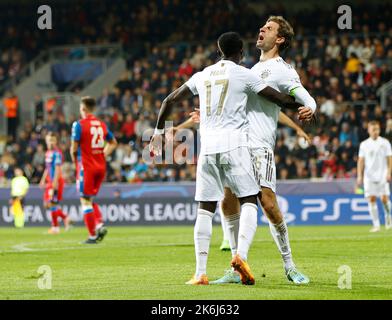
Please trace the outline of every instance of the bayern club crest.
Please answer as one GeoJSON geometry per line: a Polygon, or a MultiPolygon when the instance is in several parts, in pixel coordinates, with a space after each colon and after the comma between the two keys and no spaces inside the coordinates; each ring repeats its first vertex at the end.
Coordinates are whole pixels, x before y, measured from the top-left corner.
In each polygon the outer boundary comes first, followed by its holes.
{"type": "Polygon", "coordinates": [[[265,70],[261,73],[260,77],[263,79],[267,78],[271,73],[271,71],[267,69],[265,70]]]}

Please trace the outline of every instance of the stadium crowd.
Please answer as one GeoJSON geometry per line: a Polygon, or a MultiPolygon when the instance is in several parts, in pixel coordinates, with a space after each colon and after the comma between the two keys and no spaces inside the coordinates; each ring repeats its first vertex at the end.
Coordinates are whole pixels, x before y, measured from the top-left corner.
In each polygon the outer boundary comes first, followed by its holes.
{"type": "MultiPolygon", "coordinates": [[[[365,22],[354,26],[352,33],[340,33],[336,30],[328,31],[322,26],[327,25],[326,15],[317,15],[318,21],[314,21],[312,13],[305,10],[292,16],[282,8],[265,11],[285,15],[294,26],[297,36],[290,49],[284,55],[285,60],[294,66],[300,75],[303,84],[316,99],[318,106],[318,121],[316,125],[305,126],[305,131],[311,135],[314,145],[302,149],[292,129],[279,127],[275,152],[278,179],[313,178],[330,179],[356,176],[356,162],[359,142],[367,138],[366,126],[368,121],[374,119],[380,120],[384,136],[392,141],[392,112],[381,109],[376,92],[381,85],[392,79],[392,28],[369,18],[373,8],[362,7],[359,18],[365,22]]],[[[135,40],[145,43],[149,39],[151,46],[129,52],[127,71],[121,77],[113,88],[107,88],[98,99],[98,113],[110,127],[119,142],[119,146],[108,163],[107,181],[136,183],[146,181],[186,181],[195,179],[195,166],[190,164],[176,165],[148,165],[141,156],[147,145],[142,133],[150,132],[155,123],[160,105],[165,96],[184,82],[195,72],[218,59],[214,41],[198,42],[198,39],[211,39],[229,27],[240,31],[250,41],[244,64],[249,67],[256,63],[258,58],[254,43],[256,33],[255,24],[248,19],[236,19],[246,12],[254,14],[249,7],[239,5],[242,1],[233,1],[213,7],[210,0],[201,10],[199,1],[192,2],[187,9],[182,1],[162,1],[157,4],[139,5],[134,15],[135,22],[140,20],[139,28],[131,34],[119,26],[123,14],[108,13],[107,25],[102,25],[104,35],[113,41],[119,39],[126,45],[135,40]],[[160,38],[163,34],[172,36],[165,37],[171,44],[157,45],[155,40],[160,38]],[[190,15],[200,28],[186,22],[190,15]],[[158,23],[164,19],[172,19],[173,23],[158,23]],[[213,29],[217,34],[210,34],[213,29]]],[[[66,122],[64,117],[55,117],[49,114],[45,121],[40,116],[35,123],[23,123],[16,136],[9,136],[5,149],[0,154],[0,182],[12,178],[14,166],[22,167],[32,183],[38,183],[44,169],[44,135],[49,131],[59,132],[60,147],[63,151],[65,163],[64,176],[68,182],[72,182],[74,176],[69,153],[71,121],[66,122]]],[[[175,125],[187,119],[193,108],[198,106],[198,98],[194,99],[183,104],[173,120],[175,125]]],[[[79,22],[87,24],[75,42],[92,40],[87,35],[100,34],[89,27],[87,11],[79,14],[79,22]]],[[[377,12],[384,16],[384,22],[392,10],[385,9],[377,12]]],[[[266,19],[255,14],[255,19],[262,21],[266,19]]],[[[42,109],[42,102],[37,101],[37,108],[42,109]]],[[[296,114],[288,112],[294,120],[296,114]]],[[[72,39],[72,31],[66,40],[72,39]]]]}

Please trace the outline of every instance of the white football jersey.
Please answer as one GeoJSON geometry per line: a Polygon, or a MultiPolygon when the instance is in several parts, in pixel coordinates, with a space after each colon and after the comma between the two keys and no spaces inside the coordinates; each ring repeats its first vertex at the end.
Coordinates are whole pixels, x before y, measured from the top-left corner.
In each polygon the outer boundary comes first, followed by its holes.
{"type": "Polygon", "coordinates": [[[206,68],[202,71],[195,74],[185,83],[194,95],[199,95],[200,105],[200,122],[201,154],[213,154],[230,151],[242,146],[248,146],[248,127],[247,108],[248,96],[252,93],[256,94],[265,88],[266,86],[263,80],[248,69],[228,60],[222,60],[217,63],[206,68]]]}
{"type": "MultiPolygon", "coordinates": [[[[274,103],[262,97],[255,95],[251,95],[248,101],[249,137],[250,147],[253,148],[267,147],[273,150],[275,145],[278,120],[279,118],[280,107],[274,103]]],[[[302,86],[299,76],[295,69],[280,57],[258,62],[251,70],[255,74],[265,81],[267,85],[285,94],[290,94],[290,91],[298,87],[302,86]]]]}
{"type": "Polygon", "coordinates": [[[359,151],[359,157],[364,158],[365,165],[364,172],[364,179],[374,182],[385,182],[387,175],[387,157],[392,156],[392,151],[390,142],[386,139],[382,137],[378,137],[375,141],[370,137],[364,141],[360,144],[359,151]]]}

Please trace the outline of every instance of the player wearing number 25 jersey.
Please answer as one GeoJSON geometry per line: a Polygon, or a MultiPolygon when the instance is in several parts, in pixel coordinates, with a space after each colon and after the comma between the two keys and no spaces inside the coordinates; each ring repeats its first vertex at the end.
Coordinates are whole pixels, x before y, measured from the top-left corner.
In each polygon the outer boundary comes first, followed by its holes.
{"type": "Polygon", "coordinates": [[[105,123],[95,117],[93,114],[96,104],[95,99],[88,97],[82,98],[80,106],[81,120],[74,122],[72,129],[72,135],[71,156],[76,166],[77,178],[77,184],[81,197],[81,202],[86,226],[89,232],[89,239],[84,243],[92,244],[102,240],[108,231],[103,226],[103,222],[101,213],[97,204],[93,202],[92,197],[96,196],[105,177],[106,173],[106,162],[105,157],[112,153],[117,143],[113,135],[108,129],[105,123]]]}

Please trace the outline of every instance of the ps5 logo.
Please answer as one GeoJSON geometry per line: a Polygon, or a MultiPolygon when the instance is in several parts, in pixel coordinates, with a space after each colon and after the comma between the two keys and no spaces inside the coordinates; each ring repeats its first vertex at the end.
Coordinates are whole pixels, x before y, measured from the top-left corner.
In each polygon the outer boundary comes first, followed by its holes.
{"type": "Polygon", "coordinates": [[[48,5],[42,5],[38,7],[37,13],[42,15],[38,18],[37,22],[37,25],[40,30],[51,29],[52,29],[52,11],[50,6],[48,5]]]}

